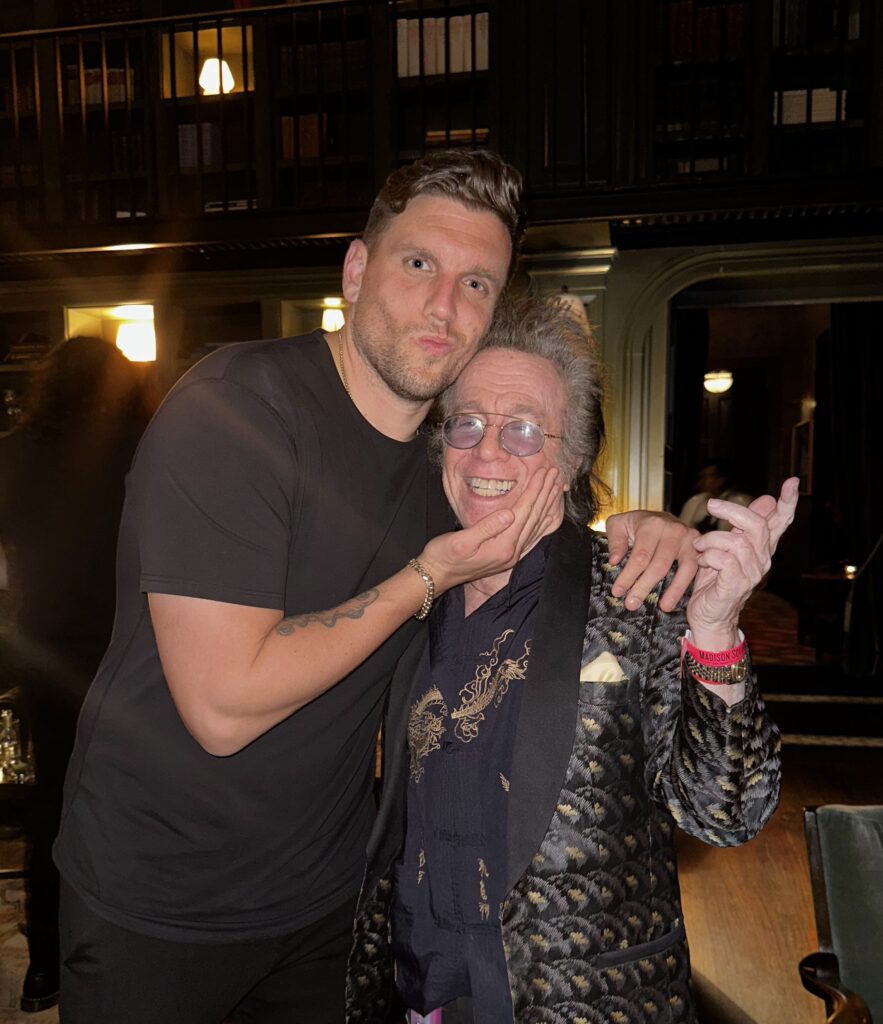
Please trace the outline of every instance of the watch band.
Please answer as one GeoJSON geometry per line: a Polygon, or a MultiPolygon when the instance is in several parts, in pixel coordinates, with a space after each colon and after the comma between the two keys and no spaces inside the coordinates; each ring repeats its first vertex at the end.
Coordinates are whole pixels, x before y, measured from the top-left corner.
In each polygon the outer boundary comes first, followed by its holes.
{"type": "Polygon", "coordinates": [[[693,678],[699,681],[718,685],[742,683],[746,680],[748,673],[747,655],[743,652],[742,657],[737,661],[722,665],[715,665],[705,664],[697,660],[686,648],[683,653],[683,663],[686,670],[693,678]]]}

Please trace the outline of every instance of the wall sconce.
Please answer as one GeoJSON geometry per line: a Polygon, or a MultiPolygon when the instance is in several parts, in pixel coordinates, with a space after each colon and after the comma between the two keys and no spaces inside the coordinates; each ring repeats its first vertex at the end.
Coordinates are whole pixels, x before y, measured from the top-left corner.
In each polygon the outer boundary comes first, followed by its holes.
{"type": "Polygon", "coordinates": [[[206,59],[202,67],[198,81],[205,95],[219,95],[223,89],[224,95],[232,92],[235,87],[235,81],[228,62],[215,57],[206,59]]]}
{"type": "Polygon", "coordinates": [[[156,358],[156,338],[153,321],[124,321],[119,324],[116,335],[116,346],[126,358],[133,362],[154,362],[156,358]]]}
{"type": "Polygon", "coordinates": [[[342,308],[343,300],[339,297],[327,297],[322,300],[323,309],[321,326],[323,331],[330,333],[338,331],[344,326],[345,320],[345,316],[342,308]]]}
{"type": "Polygon", "coordinates": [[[721,394],[727,392],[733,386],[733,376],[730,371],[722,370],[718,370],[705,373],[703,384],[705,390],[712,394],[721,394]]]}

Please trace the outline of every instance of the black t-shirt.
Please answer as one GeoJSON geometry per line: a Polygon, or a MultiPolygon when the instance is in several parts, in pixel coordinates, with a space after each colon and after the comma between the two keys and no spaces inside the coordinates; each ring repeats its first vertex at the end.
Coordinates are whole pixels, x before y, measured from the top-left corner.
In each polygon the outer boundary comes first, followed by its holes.
{"type": "Polygon", "coordinates": [[[357,892],[372,818],[373,745],[392,668],[418,626],[412,619],[342,682],[229,758],[207,754],[181,724],[163,676],[147,607],[147,592],[192,596],[282,610],[287,615],[330,608],[392,575],[422,548],[442,498],[436,475],[429,472],[422,438],[402,444],[379,434],[364,420],[343,390],[321,331],[304,337],[231,346],[206,358],[177,383],[147,430],[130,473],[120,535],[117,615],[111,645],[87,697],[66,785],[66,806],[55,856],[61,872],[98,914],[129,929],[160,937],[196,941],[232,941],[287,933],[323,916],[357,892]]]}

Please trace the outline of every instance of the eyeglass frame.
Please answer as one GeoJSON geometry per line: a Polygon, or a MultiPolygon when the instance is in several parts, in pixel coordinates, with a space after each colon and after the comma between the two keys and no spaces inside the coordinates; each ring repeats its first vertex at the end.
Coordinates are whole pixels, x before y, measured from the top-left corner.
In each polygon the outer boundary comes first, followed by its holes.
{"type": "Polygon", "coordinates": [[[454,450],[463,451],[471,450],[478,446],[483,440],[488,427],[495,427],[498,431],[498,442],[501,448],[509,454],[519,458],[528,458],[544,450],[546,438],[561,439],[563,436],[547,432],[536,422],[517,416],[511,416],[504,414],[480,412],[458,412],[446,417],[440,426],[443,442],[454,450]],[[542,442],[537,450],[523,455],[512,451],[507,447],[503,440],[502,431],[512,423],[524,423],[539,430],[542,436],[542,442]],[[458,446],[450,442],[447,436],[445,428],[450,421],[459,417],[470,417],[475,419],[482,425],[482,431],[474,444],[463,447],[458,446]],[[496,424],[488,423],[483,417],[500,416],[507,420],[502,424],[496,424]]]}

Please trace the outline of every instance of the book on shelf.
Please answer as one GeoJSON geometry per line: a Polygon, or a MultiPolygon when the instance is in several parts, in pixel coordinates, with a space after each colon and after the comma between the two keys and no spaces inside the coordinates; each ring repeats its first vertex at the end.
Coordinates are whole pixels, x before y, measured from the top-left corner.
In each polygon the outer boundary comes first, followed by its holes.
{"type": "Polygon", "coordinates": [[[37,362],[46,354],[50,347],[48,342],[28,340],[34,336],[27,332],[20,340],[12,342],[3,361],[8,364],[24,364],[37,362]]]}
{"type": "Polygon", "coordinates": [[[144,140],[142,135],[136,132],[130,133],[112,133],[111,140],[111,147],[112,169],[114,173],[123,174],[143,172],[144,163],[144,140]]]}
{"type": "Polygon", "coordinates": [[[0,188],[14,188],[18,186],[19,177],[23,186],[36,185],[37,181],[36,167],[32,164],[23,162],[19,163],[5,162],[0,165],[0,188]]]}
{"type": "Polygon", "coordinates": [[[467,70],[464,46],[465,35],[464,28],[465,16],[455,16],[448,19],[449,49],[449,69],[451,73],[460,73],[467,70]]]}
{"type": "MultiPolygon", "coordinates": [[[[36,107],[34,87],[31,82],[18,81],[15,96],[19,116],[26,116],[34,114],[36,107]]],[[[4,83],[0,87],[0,111],[7,114],[14,114],[13,90],[10,84],[4,83]]]]}
{"type": "Polygon", "coordinates": [[[398,18],[396,28],[396,73],[399,78],[462,73],[489,70],[489,12],[475,14],[439,17],[398,18]]]}
{"type": "Polygon", "coordinates": [[[451,146],[487,143],[489,136],[489,130],[485,127],[473,129],[456,129],[426,130],[423,143],[428,147],[439,146],[451,146]]]}
{"type": "Polygon", "coordinates": [[[230,199],[225,202],[221,200],[206,201],[204,204],[204,212],[208,213],[223,212],[239,212],[257,208],[256,200],[252,198],[250,207],[248,199],[230,199]]]}
{"type": "Polygon", "coordinates": [[[400,18],[396,23],[396,48],[397,76],[401,78],[410,77],[409,62],[408,29],[408,20],[400,18]]]}
{"type": "Polygon", "coordinates": [[[291,46],[282,46],[279,51],[279,84],[282,89],[290,89],[296,76],[297,91],[305,93],[313,93],[319,90],[320,84],[323,91],[332,92],[363,87],[367,84],[368,70],[366,41],[359,39],[346,41],[346,47],[339,41],[328,41],[319,46],[315,43],[298,45],[293,53],[291,46]],[[344,56],[347,62],[344,68],[344,56]]]}
{"type": "Polygon", "coordinates": [[[475,71],[487,71],[489,67],[489,12],[479,12],[475,17],[475,71]]]}
{"type": "Polygon", "coordinates": [[[222,162],[221,132],[219,125],[209,122],[199,124],[189,123],[178,125],[178,160],[180,168],[194,168],[200,166],[200,155],[202,166],[207,167],[216,166],[222,162]]]}
{"type": "Polygon", "coordinates": [[[434,18],[423,18],[422,23],[422,49],[423,71],[424,75],[433,75],[444,72],[444,60],[439,66],[437,58],[437,34],[443,34],[443,24],[439,26],[442,19],[434,18]]]}
{"type": "Polygon", "coordinates": [[[838,91],[826,88],[807,90],[783,90],[773,95],[773,125],[828,124],[845,120],[847,92],[843,89],[839,93],[840,101],[838,114],[838,91]],[[779,119],[780,97],[781,99],[781,120],[779,119]]]}
{"type": "Polygon", "coordinates": [[[677,0],[673,3],[659,5],[657,19],[657,51],[671,60],[681,60],[691,58],[708,59],[739,54],[744,51],[746,30],[746,6],[745,2],[696,4],[693,0],[677,0]]]}
{"type": "Polygon", "coordinates": [[[280,119],[280,156],[283,161],[293,161],[307,159],[317,159],[327,143],[327,113],[302,113],[296,118],[291,115],[283,115],[280,119]],[[295,146],[295,120],[297,125],[297,146],[295,146]]]}
{"type": "Polygon", "coordinates": [[[420,19],[410,19],[407,21],[408,37],[408,62],[409,76],[419,76],[421,72],[420,49],[420,19]]]}
{"type": "Polygon", "coordinates": [[[702,157],[692,161],[681,159],[676,162],[677,174],[692,174],[719,173],[728,170],[728,161],[726,157],[702,157]]]}
{"type": "MultiPolygon", "coordinates": [[[[134,69],[130,66],[127,76],[125,68],[106,68],[107,103],[123,103],[134,98],[134,69]]],[[[83,68],[83,102],[87,105],[99,105],[103,103],[102,69],[98,68],[83,68]]],[[[66,65],[65,100],[68,105],[75,106],[81,103],[79,70],[77,65],[66,65]]]]}
{"type": "Polygon", "coordinates": [[[835,43],[842,30],[842,20],[845,20],[845,36],[847,40],[854,41],[860,39],[862,30],[861,17],[862,0],[845,0],[822,2],[815,0],[772,0],[772,27],[773,45],[787,49],[799,49],[816,44],[835,43]]]}

